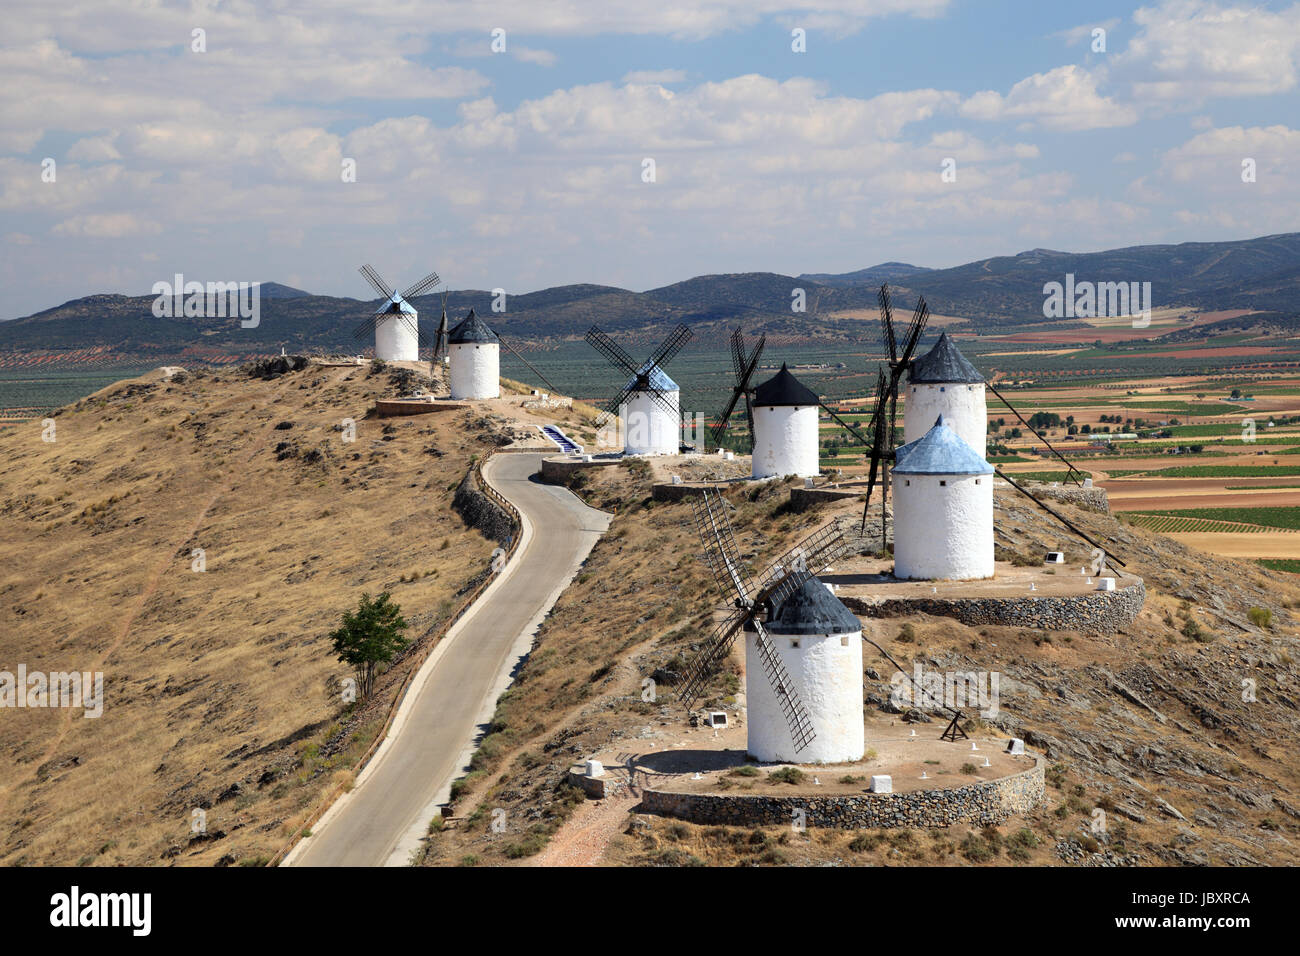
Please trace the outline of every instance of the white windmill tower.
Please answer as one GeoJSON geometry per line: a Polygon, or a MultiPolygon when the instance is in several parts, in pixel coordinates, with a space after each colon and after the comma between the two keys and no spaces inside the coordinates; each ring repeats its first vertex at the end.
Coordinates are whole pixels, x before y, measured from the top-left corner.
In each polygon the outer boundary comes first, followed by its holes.
{"type": "Polygon", "coordinates": [[[756,479],[782,476],[816,477],[819,473],[819,419],[820,399],[813,391],[798,381],[784,363],[776,375],[755,387],[753,398],[753,436],[752,477],[756,479]]]}
{"type": "Polygon", "coordinates": [[[688,326],[678,325],[644,363],[636,366],[630,354],[594,325],[586,334],[586,340],[620,372],[631,376],[616,396],[605,406],[606,417],[617,415],[622,417],[624,428],[623,453],[627,455],[676,455],[680,451],[682,428],[679,386],[663,371],[663,366],[678,353],[693,334],[688,326]]]}
{"type": "Polygon", "coordinates": [[[940,416],[922,438],[897,448],[894,469],[894,575],[901,579],[986,579],[994,576],[993,480],[994,468],[940,416]]]}
{"type": "Polygon", "coordinates": [[[703,495],[691,498],[707,561],[724,593],[734,600],[734,610],[716,628],[684,671],[679,697],[689,709],[702,692],[708,678],[726,658],[738,634],[745,633],[745,650],[748,752],[758,760],[809,763],[849,762],[861,759],[864,752],[861,627],[855,616],[814,576],[848,549],[836,524],[820,529],[767,568],[755,581],[744,570],[725,511],[727,503],[707,489],[703,495]]]}
{"type": "Polygon", "coordinates": [[[356,338],[365,339],[373,329],[376,359],[387,361],[418,361],[419,355],[418,349],[423,340],[418,328],[418,313],[409,300],[424,294],[442,281],[436,272],[430,274],[400,294],[387,285],[370,265],[364,265],[359,270],[376,292],[385,300],[374,314],[354,332],[356,338]]]}
{"type": "Polygon", "coordinates": [[[915,442],[925,435],[938,416],[943,416],[945,423],[982,456],[986,451],[987,413],[984,378],[962,354],[944,331],[930,351],[913,362],[909,370],[904,409],[904,442],[915,442]]]}
{"type": "Polygon", "coordinates": [[[500,339],[475,312],[472,308],[464,319],[448,333],[450,391],[452,400],[498,398],[500,394],[500,339]]]}
{"type": "Polygon", "coordinates": [[[815,576],[809,576],[781,604],[772,608],[763,627],[795,686],[804,689],[812,725],[817,736],[802,749],[797,746],[777,688],[762,671],[763,653],[758,647],[758,629],[745,627],[746,653],[747,752],[757,760],[775,762],[836,763],[860,760],[865,752],[863,686],[862,627],[855,615],[815,576]]]}

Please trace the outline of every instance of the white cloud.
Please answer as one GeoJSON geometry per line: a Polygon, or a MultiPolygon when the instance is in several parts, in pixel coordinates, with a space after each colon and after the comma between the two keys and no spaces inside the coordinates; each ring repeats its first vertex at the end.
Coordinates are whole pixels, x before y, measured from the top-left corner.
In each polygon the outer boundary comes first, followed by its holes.
{"type": "Polygon", "coordinates": [[[1300,3],[1275,12],[1256,6],[1224,6],[1203,0],[1169,0],[1161,5],[1137,9],[1133,19],[1140,29],[1120,58],[1119,65],[1134,78],[1134,96],[1140,100],[1164,100],[1181,105],[1207,97],[1265,95],[1296,89],[1300,53],[1300,3]]]}
{"type": "Polygon", "coordinates": [[[554,66],[558,59],[557,55],[547,50],[519,46],[509,47],[509,52],[519,61],[546,67],[554,66]]]}
{"type": "Polygon", "coordinates": [[[67,156],[68,160],[87,162],[101,162],[119,160],[123,157],[113,144],[114,136],[105,136],[84,138],[76,142],[68,149],[67,156]]]}
{"type": "Polygon", "coordinates": [[[662,70],[642,70],[629,72],[622,77],[622,84],[670,84],[683,82],[687,75],[685,70],[677,69],[664,69],[662,70]]]}
{"type": "Polygon", "coordinates": [[[1133,125],[1138,119],[1138,111],[1099,94],[1097,87],[1097,76],[1076,65],[1065,65],[1046,72],[1032,75],[1014,85],[1005,97],[995,91],[984,91],[974,94],[961,104],[961,114],[970,118],[995,121],[1012,120],[1029,121],[1051,129],[1076,131],[1133,125]]]}
{"type": "Polygon", "coordinates": [[[155,220],[145,219],[130,213],[120,212],[113,213],[78,215],[54,225],[53,235],[71,237],[107,238],[112,239],[144,235],[156,235],[162,231],[162,226],[155,220]]]}

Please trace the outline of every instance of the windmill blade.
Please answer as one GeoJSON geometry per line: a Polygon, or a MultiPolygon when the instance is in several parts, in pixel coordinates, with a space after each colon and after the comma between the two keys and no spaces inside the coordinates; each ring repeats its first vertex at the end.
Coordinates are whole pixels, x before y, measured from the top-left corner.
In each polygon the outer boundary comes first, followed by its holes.
{"type": "Polygon", "coordinates": [[[922,335],[929,316],[929,309],[923,297],[918,296],[918,300],[904,345],[903,351],[899,363],[901,367],[906,367],[910,364],[912,355],[922,335]]]}
{"type": "Polygon", "coordinates": [[[376,292],[385,299],[391,300],[395,296],[395,291],[387,285],[369,263],[360,267],[359,271],[376,292]]]}
{"type": "Polygon", "coordinates": [[[884,343],[887,349],[887,357],[891,366],[896,365],[898,356],[896,339],[893,326],[891,301],[887,284],[882,284],[878,293],[878,298],[884,343]]]}
{"type": "Polygon", "coordinates": [[[419,329],[417,316],[408,313],[398,313],[400,321],[404,327],[419,339],[421,334],[419,329]]]}
{"type": "Polygon", "coordinates": [[[527,360],[517,348],[497,333],[498,341],[513,353],[535,374],[541,379],[544,384],[554,392],[559,391],[545,377],[542,373],[527,360]]]}
{"type": "Polygon", "coordinates": [[[1016,490],[1030,499],[1041,508],[1055,518],[1066,528],[1103,553],[1106,562],[1113,562],[1122,568],[1126,567],[1126,563],[1115,555],[1110,549],[1099,543],[1041,500],[1031,492],[1017,483],[1010,477],[999,469],[995,468],[995,473],[1001,478],[1006,481],[1016,490]]]}
{"type": "Polygon", "coordinates": [[[678,692],[678,698],[689,711],[701,693],[704,685],[728,654],[736,636],[751,613],[747,610],[735,609],[722,621],[718,624],[697,653],[686,666],[681,687],[678,692]]]}
{"type": "Polygon", "coordinates": [[[693,336],[692,330],[684,324],[679,324],[670,334],[645,364],[649,367],[656,367],[661,368],[676,355],[693,336]]]}
{"type": "Polygon", "coordinates": [[[888,393],[888,387],[884,369],[878,369],[877,400],[871,421],[872,439],[870,446],[870,462],[867,487],[860,533],[865,533],[867,514],[871,498],[877,479],[877,475],[883,459],[885,439],[883,432],[885,425],[885,404],[888,393]]]}
{"type": "Polygon", "coordinates": [[[443,291],[441,315],[437,332],[437,339],[434,348],[434,357],[435,361],[448,351],[448,323],[446,307],[449,292],[443,291]]]}
{"type": "Polygon", "coordinates": [[[696,528],[704,547],[703,557],[723,594],[733,593],[738,608],[751,606],[753,586],[744,570],[731,525],[725,510],[725,500],[706,488],[702,495],[691,498],[696,528]]]}
{"type": "Polygon", "coordinates": [[[745,397],[746,415],[750,441],[750,450],[752,455],[755,436],[754,425],[753,407],[750,387],[750,383],[758,367],[766,341],[766,335],[762,335],[755,346],[741,380],[740,387],[745,397]]]}
{"type": "Polygon", "coordinates": [[[611,415],[617,416],[620,414],[620,410],[632,394],[638,390],[635,387],[635,380],[624,386],[605,406],[603,411],[611,415]]]}
{"type": "Polygon", "coordinates": [[[391,314],[384,308],[374,313],[354,331],[354,338],[359,340],[367,337],[373,333],[379,321],[387,315],[391,314]]]}
{"type": "Polygon", "coordinates": [[[680,409],[671,402],[663,391],[653,387],[647,387],[640,389],[635,389],[649,395],[654,402],[667,414],[677,422],[679,430],[681,425],[680,414],[680,409]]]}
{"type": "Polygon", "coordinates": [[[729,426],[729,420],[743,392],[737,387],[732,393],[731,397],[718,423],[714,425],[710,432],[710,437],[714,448],[722,448],[722,439],[725,435],[729,426]]]}
{"type": "Polygon", "coordinates": [[[638,370],[629,354],[624,350],[605,333],[594,325],[585,335],[585,340],[600,353],[616,368],[634,377],[638,375],[638,370]]]}
{"type": "Polygon", "coordinates": [[[730,339],[730,344],[733,369],[738,381],[743,377],[746,364],[746,355],[744,347],[743,334],[741,328],[737,327],[733,332],[730,339]]]}
{"type": "Polygon", "coordinates": [[[761,623],[756,620],[751,622],[756,634],[756,646],[762,670],[777,696],[778,701],[789,728],[796,752],[803,751],[816,736],[810,715],[801,694],[795,685],[761,623]]]}
{"type": "MultiPolygon", "coordinates": [[[[760,591],[754,603],[780,604],[789,594],[781,590],[782,586],[801,574],[814,575],[824,570],[848,550],[848,545],[838,524],[833,522],[814,532],[775,561],[763,572],[758,581],[760,591]]],[[[789,592],[803,584],[802,580],[795,580],[789,592]]]]}
{"type": "Polygon", "coordinates": [[[436,272],[432,272],[410,287],[401,294],[401,298],[409,301],[413,298],[424,294],[442,281],[436,272]]]}
{"type": "Polygon", "coordinates": [[[761,336],[751,355],[746,356],[743,351],[743,340],[739,328],[733,334],[732,340],[733,350],[733,362],[737,362],[737,383],[734,387],[732,396],[719,422],[710,433],[715,447],[721,447],[721,439],[729,427],[729,420],[743,394],[745,402],[751,454],[754,440],[752,403],[749,392],[749,384],[757,367],[765,344],[766,336],[761,336]]]}

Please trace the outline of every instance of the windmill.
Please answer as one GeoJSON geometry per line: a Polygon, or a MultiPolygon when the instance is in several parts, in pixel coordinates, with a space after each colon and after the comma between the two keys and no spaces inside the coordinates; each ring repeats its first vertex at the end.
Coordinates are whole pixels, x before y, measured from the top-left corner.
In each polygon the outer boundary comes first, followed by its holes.
{"type": "Polygon", "coordinates": [[[400,294],[388,285],[368,263],[358,270],[376,292],[385,300],[384,304],[354,331],[354,337],[360,340],[374,333],[376,358],[387,361],[417,361],[419,345],[426,343],[418,328],[418,313],[409,300],[424,294],[442,281],[436,272],[432,272],[400,294]]]}
{"type": "Polygon", "coordinates": [[[740,401],[744,399],[748,431],[749,451],[753,452],[754,438],[754,424],[751,382],[766,342],[766,336],[761,336],[751,352],[747,350],[741,328],[737,327],[731,335],[730,347],[733,369],[736,380],[730,400],[710,433],[710,439],[714,448],[721,448],[723,439],[727,432],[730,418],[740,401]]]}
{"type": "MultiPolygon", "coordinates": [[[[746,667],[750,675],[760,669],[779,708],[795,752],[802,752],[815,740],[819,714],[812,712],[801,689],[796,685],[768,631],[772,613],[808,584],[816,584],[814,594],[830,595],[815,576],[849,550],[838,526],[833,523],[818,530],[772,563],[754,580],[742,562],[725,509],[728,505],[716,492],[706,488],[701,495],[691,498],[697,530],[703,543],[703,556],[723,594],[731,599],[733,609],[715,628],[685,668],[678,698],[689,711],[703,691],[706,682],[726,657],[741,631],[752,635],[750,646],[757,658],[746,667]]],[[[856,709],[858,727],[861,731],[861,686],[851,690],[850,712],[856,709]]],[[[817,706],[824,705],[824,695],[817,695],[817,706]]],[[[750,724],[753,729],[756,715],[751,713],[750,724]]]]}
{"type": "Polygon", "coordinates": [[[688,326],[679,324],[641,365],[636,365],[628,352],[595,325],[586,334],[585,339],[617,370],[631,377],[605,408],[603,417],[606,422],[622,410],[627,434],[624,446],[624,454],[675,454],[679,451],[681,435],[680,389],[662,369],[684,346],[693,334],[688,326]]]}

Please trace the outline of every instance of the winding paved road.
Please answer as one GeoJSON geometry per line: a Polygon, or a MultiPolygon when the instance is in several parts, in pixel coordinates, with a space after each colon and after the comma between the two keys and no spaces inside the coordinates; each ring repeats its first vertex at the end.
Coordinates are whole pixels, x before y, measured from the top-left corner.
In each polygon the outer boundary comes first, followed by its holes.
{"type": "Polygon", "coordinates": [[[517,507],[525,521],[520,549],[499,576],[431,654],[414,681],[384,743],[362,773],[352,791],[341,797],[285,859],[285,866],[355,866],[406,865],[440,804],[446,801],[451,783],[468,761],[476,735],[489,720],[518,660],[529,649],[534,632],[608,525],[611,516],[588,507],[566,489],[529,480],[539,470],[542,454],[507,453],[494,456],[485,466],[485,479],[517,507]]]}

